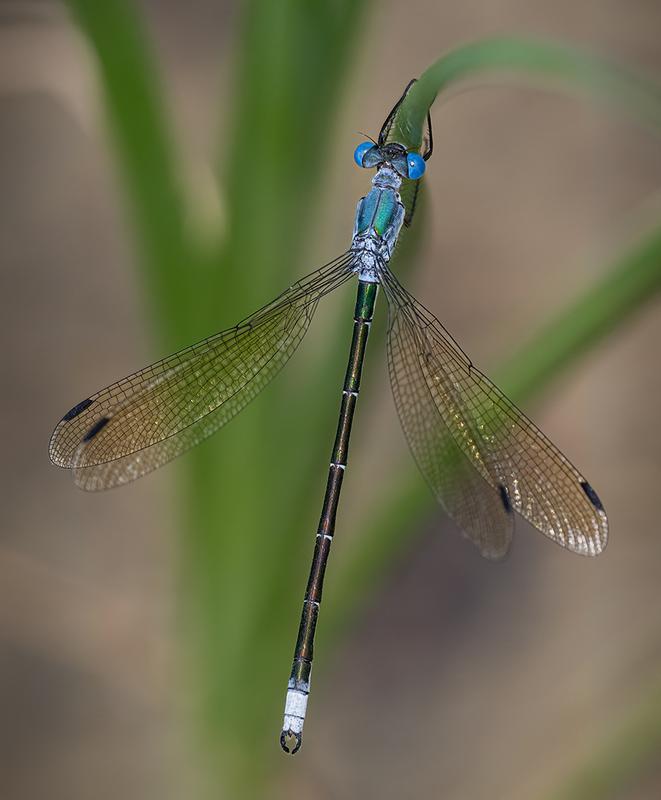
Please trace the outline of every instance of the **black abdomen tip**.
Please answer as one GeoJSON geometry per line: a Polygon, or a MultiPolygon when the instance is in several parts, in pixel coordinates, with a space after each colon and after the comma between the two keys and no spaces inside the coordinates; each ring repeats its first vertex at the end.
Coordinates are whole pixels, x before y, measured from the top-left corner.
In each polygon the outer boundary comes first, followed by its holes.
{"type": "Polygon", "coordinates": [[[595,491],[588,482],[583,480],[581,482],[581,486],[586,495],[594,507],[600,511],[604,511],[603,505],[599,497],[595,491]]]}
{"type": "Polygon", "coordinates": [[[504,508],[507,513],[512,513],[512,507],[506,487],[502,484],[499,484],[499,490],[500,498],[504,508]]]}
{"type": "Polygon", "coordinates": [[[280,744],[285,753],[296,754],[300,748],[302,743],[302,737],[301,733],[296,733],[290,730],[282,730],[280,738],[280,744]]]}
{"type": "Polygon", "coordinates": [[[82,401],[76,405],[72,408],[63,416],[62,421],[70,421],[76,417],[86,409],[94,402],[89,398],[82,401]]]}
{"type": "Polygon", "coordinates": [[[108,417],[102,417],[91,427],[85,435],[82,440],[84,442],[88,442],[96,436],[107,424],[111,419],[108,417]]]}

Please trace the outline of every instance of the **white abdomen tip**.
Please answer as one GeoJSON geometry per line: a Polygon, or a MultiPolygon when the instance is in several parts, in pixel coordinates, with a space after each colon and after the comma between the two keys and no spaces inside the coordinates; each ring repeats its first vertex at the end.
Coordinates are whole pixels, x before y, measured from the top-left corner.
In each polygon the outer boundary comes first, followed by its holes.
{"type": "Polygon", "coordinates": [[[308,697],[308,693],[294,689],[289,689],[287,693],[284,716],[283,730],[288,730],[294,733],[300,733],[302,730],[306,712],[308,697]]]}
{"type": "Polygon", "coordinates": [[[300,747],[302,738],[302,733],[307,706],[308,694],[307,692],[289,688],[287,693],[285,706],[283,726],[280,740],[282,748],[287,752],[296,753],[300,747]],[[294,739],[294,746],[290,749],[288,742],[290,737],[294,739]]]}

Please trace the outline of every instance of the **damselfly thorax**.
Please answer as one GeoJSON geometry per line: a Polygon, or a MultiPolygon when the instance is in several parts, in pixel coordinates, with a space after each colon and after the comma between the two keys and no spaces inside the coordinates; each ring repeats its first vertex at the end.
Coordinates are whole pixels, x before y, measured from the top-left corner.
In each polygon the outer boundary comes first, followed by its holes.
{"type": "Polygon", "coordinates": [[[393,253],[405,216],[405,209],[399,193],[402,178],[388,162],[379,168],[372,181],[372,188],[368,195],[359,200],[357,207],[351,249],[355,257],[354,270],[361,281],[379,283],[379,268],[387,264],[393,253]]]}

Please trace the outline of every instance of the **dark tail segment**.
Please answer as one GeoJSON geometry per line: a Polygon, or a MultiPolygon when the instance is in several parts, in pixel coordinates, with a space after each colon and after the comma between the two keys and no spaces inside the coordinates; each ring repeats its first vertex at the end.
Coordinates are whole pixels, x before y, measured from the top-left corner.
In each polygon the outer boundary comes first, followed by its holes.
{"type": "Polygon", "coordinates": [[[300,749],[310,684],[314,637],[322,595],[324,576],[335,528],[335,521],[343,478],[347,462],[351,429],[360,386],[362,369],[370,325],[373,317],[378,285],[374,283],[359,281],[354,320],[353,335],[343,390],[339,419],[309,578],[305,595],[286,700],[283,727],[280,740],[283,751],[294,754],[300,749]]]}

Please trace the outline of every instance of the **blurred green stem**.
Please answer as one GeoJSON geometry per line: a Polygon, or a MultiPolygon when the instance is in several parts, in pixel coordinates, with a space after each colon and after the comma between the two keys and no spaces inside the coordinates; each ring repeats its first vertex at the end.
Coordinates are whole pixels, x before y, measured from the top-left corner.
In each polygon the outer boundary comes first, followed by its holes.
{"type": "Polygon", "coordinates": [[[171,138],[171,125],[166,113],[162,89],[140,16],[132,3],[121,0],[94,2],[87,0],[66,0],[97,61],[106,117],[117,153],[117,165],[121,171],[127,201],[135,223],[145,293],[154,324],[162,341],[169,348],[181,343],[181,336],[188,324],[188,314],[193,304],[190,293],[191,285],[187,271],[195,269],[196,254],[184,231],[185,207],[179,183],[180,165],[171,138]]]}

